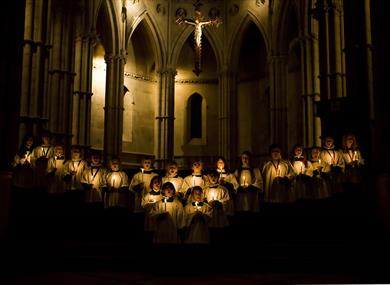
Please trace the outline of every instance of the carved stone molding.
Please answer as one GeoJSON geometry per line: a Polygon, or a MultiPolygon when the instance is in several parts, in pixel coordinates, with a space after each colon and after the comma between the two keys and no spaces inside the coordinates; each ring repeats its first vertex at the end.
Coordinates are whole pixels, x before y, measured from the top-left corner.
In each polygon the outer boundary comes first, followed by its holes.
{"type": "Polygon", "coordinates": [[[184,84],[218,84],[218,79],[184,79],[180,80],[175,80],[175,83],[184,84]]]}
{"type": "Polygon", "coordinates": [[[125,72],[124,75],[126,77],[137,80],[151,82],[156,82],[158,81],[154,79],[148,76],[147,76],[136,74],[125,72]]]}
{"type": "Polygon", "coordinates": [[[156,6],[156,12],[160,14],[160,12],[163,16],[164,15],[166,14],[166,10],[165,5],[164,5],[160,3],[159,2],[156,6]]]}
{"type": "Polygon", "coordinates": [[[239,6],[237,4],[233,4],[229,9],[229,12],[230,16],[234,16],[238,14],[239,12],[239,6]]]}

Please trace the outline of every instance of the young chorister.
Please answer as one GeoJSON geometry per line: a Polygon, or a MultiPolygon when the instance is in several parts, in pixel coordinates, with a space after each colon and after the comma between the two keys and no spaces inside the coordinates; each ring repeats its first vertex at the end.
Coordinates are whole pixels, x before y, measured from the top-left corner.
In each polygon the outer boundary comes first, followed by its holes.
{"type": "Polygon", "coordinates": [[[310,191],[311,194],[314,199],[324,199],[330,197],[331,193],[331,183],[328,175],[323,174],[330,171],[330,165],[325,163],[320,158],[320,154],[321,148],[317,146],[312,147],[310,152],[311,154],[311,159],[310,159],[313,169],[313,174],[311,182],[310,191]]]}
{"type": "Polygon", "coordinates": [[[183,182],[183,178],[179,176],[178,175],[178,167],[177,162],[173,161],[172,161],[167,164],[166,173],[166,174],[162,179],[162,183],[169,182],[170,182],[174,185],[176,193],[179,197],[181,199],[183,199],[183,197],[179,196],[182,194],[181,190],[183,182]]]}
{"type": "Polygon", "coordinates": [[[13,168],[13,172],[12,181],[14,187],[21,188],[34,188],[34,172],[31,164],[31,160],[32,154],[34,147],[34,137],[28,133],[23,139],[22,143],[17,153],[14,157],[14,160],[12,164],[13,168]]]}
{"type": "Polygon", "coordinates": [[[99,152],[93,151],[90,158],[90,166],[85,169],[82,175],[81,182],[84,188],[85,194],[85,200],[86,204],[92,208],[98,209],[103,208],[103,203],[104,187],[106,187],[106,175],[107,171],[105,167],[102,166],[101,161],[101,156],[99,152]]]}
{"type": "Polygon", "coordinates": [[[47,172],[48,162],[49,159],[54,156],[54,148],[51,144],[50,140],[51,136],[48,131],[43,131],[41,134],[41,145],[34,148],[31,160],[32,165],[35,172],[35,183],[38,188],[45,188],[48,186],[47,175],[46,177],[47,172]]]}
{"type": "Polygon", "coordinates": [[[326,164],[331,166],[324,169],[323,168],[323,172],[329,174],[330,178],[332,190],[332,194],[335,194],[343,192],[342,183],[344,175],[344,171],[345,165],[343,156],[341,151],[335,149],[334,139],[331,135],[327,135],[323,137],[322,145],[322,149],[320,153],[320,159],[326,164]]]}
{"type": "Polygon", "coordinates": [[[202,173],[203,169],[203,163],[199,160],[195,160],[192,165],[192,174],[185,177],[182,186],[180,193],[185,197],[185,202],[189,203],[192,202],[190,195],[192,188],[196,186],[199,186],[203,188],[206,184],[207,180],[207,177],[202,173]]]}
{"type": "Polygon", "coordinates": [[[130,205],[129,204],[129,182],[127,174],[121,170],[121,162],[119,157],[112,157],[109,163],[110,170],[106,173],[105,181],[106,185],[104,201],[104,207],[106,208],[113,209],[128,210],[130,205]]]}
{"type": "Polygon", "coordinates": [[[361,169],[364,164],[364,160],[358,145],[355,135],[351,133],[348,133],[343,136],[342,143],[342,154],[345,164],[344,183],[347,187],[351,187],[352,189],[356,187],[356,183],[360,183],[362,179],[362,173],[361,169]]]}
{"type": "Polygon", "coordinates": [[[234,174],[235,174],[237,181],[239,185],[235,202],[235,212],[259,212],[259,197],[260,193],[263,189],[263,182],[260,170],[252,165],[252,154],[248,151],[244,151],[241,155],[241,164],[234,174]]]}
{"type": "Polygon", "coordinates": [[[310,191],[311,178],[313,174],[313,170],[311,162],[307,159],[304,150],[303,146],[297,143],[293,148],[292,153],[292,157],[290,161],[292,167],[295,174],[295,180],[293,184],[294,189],[295,193],[297,199],[309,199],[313,198],[310,191]]]}
{"type": "Polygon", "coordinates": [[[54,156],[50,158],[49,157],[47,169],[48,183],[48,193],[53,195],[62,194],[65,192],[65,184],[62,178],[63,176],[63,168],[65,163],[65,159],[64,150],[63,146],[58,144],[54,148],[54,156]]]}
{"type": "Polygon", "coordinates": [[[228,190],[230,199],[228,202],[227,209],[228,207],[227,213],[229,216],[234,214],[234,201],[239,185],[236,178],[233,173],[230,173],[226,167],[226,161],[224,157],[220,156],[217,158],[216,165],[216,169],[218,173],[219,177],[218,181],[220,185],[225,187],[228,190]]]}
{"type": "Polygon", "coordinates": [[[283,160],[281,154],[281,149],[280,145],[276,144],[272,144],[269,149],[270,160],[265,163],[262,170],[262,173],[264,181],[264,202],[269,203],[290,203],[296,200],[294,189],[290,186],[293,180],[295,175],[291,165],[288,161],[283,160]]]}
{"type": "Polygon", "coordinates": [[[152,159],[144,158],[141,162],[141,166],[140,171],[135,174],[132,179],[130,185],[130,189],[134,194],[134,213],[143,213],[145,209],[141,206],[143,194],[149,192],[150,188],[150,184],[152,177],[156,176],[157,174],[153,172],[152,163],[152,159]]]}
{"type": "Polygon", "coordinates": [[[206,244],[210,243],[210,238],[209,229],[208,225],[213,213],[212,207],[207,203],[203,201],[203,191],[200,186],[196,186],[192,188],[191,194],[192,202],[187,204],[184,208],[185,224],[185,237],[184,242],[190,244],[206,244]]]}
{"type": "Polygon", "coordinates": [[[156,202],[152,209],[151,208],[150,214],[153,218],[155,223],[155,230],[153,240],[154,243],[178,243],[181,241],[179,232],[184,226],[184,210],[182,204],[175,196],[175,189],[174,185],[170,182],[165,182],[162,187],[162,193],[163,197],[160,201],[156,202]]]}
{"type": "Polygon", "coordinates": [[[84,204],[84,195],[83,188],[81,183],[82,175],[87,165],[86,161],[82,159],[81,150],[82,149],[78,146],[75,145],[71,147],[71,159],[65,162],[62,173],[62,178],[65,183],[65,195],[67,198],[68,205],[71,210],[74,205],[76,207],[84,204]]]}
{"type": "Polygon", "coordinates": [[[145,192],[142,198],[142,201],[141,206],[145,209],[145,213],[144,230],[147,232],[153,232],[155,229],[155,225],[154,220],[150,213],[155,204],[163,198],[161,191],[162,182],[160,176],[156,176],[158,175],[152,177],[150,184],[149,191],[145,190],[145,192]]]}
{"type": "Polygon", "coordinates": [[[203,192],[205,200],[213,209],[213,213],[209,225],[210,228],[221,228],[225,227],[229,225],[227,217],[228,211],[230,211],[229,206],[228,208],[230,198],[228,191],[225,187],[219,185],[218,181],[219,177],[219,173],[214,169],[211,169],[208,175],[208,179],[209,183],[205,186],[203,192]]]}

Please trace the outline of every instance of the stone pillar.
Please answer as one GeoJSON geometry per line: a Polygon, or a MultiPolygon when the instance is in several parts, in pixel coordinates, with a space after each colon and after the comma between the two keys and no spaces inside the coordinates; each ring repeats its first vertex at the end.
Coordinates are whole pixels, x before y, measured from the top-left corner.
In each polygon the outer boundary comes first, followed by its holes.
{"type": "Polygon", "coordinates": [[[237,90],[237,77],[235,72],[224,65],[219,72],[219,100],[218,107],[219,105],[218,116],[219,124],[218,149],[219,155],[224,156],[230,167],[236,160],[237,154],[237,90]]]}
{"type": "Polygon", "coordinates": [[[49,25],[50,0],[46,1],[38,1],[26,0],[25,19],[24,44],[23,50],[22,79],[21,95],[20,118],[19,132],[21,138],[27,131],[36,132],[44,126],[48,119],[43,117],[44,106],[43,105],[45,75],[47,71],[46,67],[47,61],[47,49],[49,46],[47,42],[47,28],[49,25]]]}
{"type": "Polygon", "coordinates": [[[79,145],[85,149],[89,149],[90,145],[91,110],[92,82],[92,73],[93,51],[97,37],[96,33],[92,32],[90,33],[82,34],[77,37],[75,43],[75,67],[76,75],[74,84],[73,111],[73,137],[72,142],[79,145]]]}
{"type": "Polygon", "coordinates": [[[47,95],[45,98],[46,109],[45,114],[49,119],[48,126],[54,137],[56,142],[64,144],[67,150],[71,144],[72,130],[72,90],[75,73],[73,71],[73,42],[72,15],[71,10],[66,7],[58,6],[56,10],[53,12],[51,37],[52,41],[52,48],[50,56],[47,83],[47,95]]]}
{"type": "Polygon", "coordinates": [[[319,81],[318,77],[319,72],[318,55],[318,41],[313,33],[302,36],[301,44],[303,73],[303,92],[302,97],[304,109],[304,115],[303,120],[304,124],[303,128],[304,132],[304,138],[303,142],[306,146],[321,145],[320,137],[321,133],[321,125],[320,118],[315,115],[315,103],[320,100],[319,81]]]}
{"type": "Polygon", "coordinates": [[[319,31],[320,76],[321,81],[320,85],[321,91],[321,99],[323,100],[344,97],[346,89],[345,82],[345,59],[343,51],[344,45],[344,35],[343,12],[342,0],[333,0],[329,1],[321,0],[317,0],[316,4],[316,18],[318,19],[319,31]]]}
{"type": "Polygon", "coordinates": [[[288,152],[287,145],[288,142],[287,137],[287,94],[286,90],[287,82],[287,56],[283,55],[272,55],[269,57],[270,71],[270,117],[271,139],[271,143],[280,143],[283,152],[288,152]]]}
{"type": "Polygon", "coordinates": [[[124,70],[125,58],[124,54],[105,54],[105,61],[107,65],[106,72],[106,88],[104,114],[105,114],[104,121],[104,157],[107,162],[112,156],[117,156],[121,155],[122,151],[123,118],[123,113],[124,109],[123,104],[123,98],[124,92],[123,88],[124,84],[124,70]]]}
{"type": "Polygon", "coordinates": [[[155,128],[155,160],[158,168],[163,169],[168,161],[173,160],[174,156],[174,118],[175,77],[177,73],[173,67],[166,67],[159,71],[159,97],[157,105],[155,128]]]}

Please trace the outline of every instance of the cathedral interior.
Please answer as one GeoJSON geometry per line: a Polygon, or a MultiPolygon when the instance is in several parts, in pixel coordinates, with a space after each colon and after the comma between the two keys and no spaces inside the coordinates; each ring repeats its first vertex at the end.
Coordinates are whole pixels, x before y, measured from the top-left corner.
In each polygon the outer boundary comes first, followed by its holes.
{"type": "Polygon", "coordinates": [[[388,258],[390,230],[390,172],[389,99],[385,90],[385,1],[366,0],[33,0],[5,1],[2,19],[3,53],[1,57],[0,152],[0,236],[2,256],[5,271],[18,269],[23,273],[16,277],[9,272],[0,279],[5,284],[35,284],[64,283],[101,284],[168,283],[174,278],[189,283],[261,284],[322,283],[375,283],[390,282],[382,260],[388,258]],[[207,246],[157,246],[146,243],[141,229],[129,229],[139,222],[131,213],[113,218],[79,216],[58,211],[46,201],[41,189],[29,194],[14,190],[12,163],[25,135],[32,134],[38,138],[43,131],[50,132],[51,145],[61,144],[70,159],[71,146],[77,146],[86,159],[93,152],[100,152],[105,164],[117,156],[130,179],[138,171],[142,159],[152,159],[154,168],[162,173],[170,161],[175,160],[183,177],[190,173],[193,161],[202,160],[205,169],[212,168],[218,156],[223,156],[231,171],[238,168],[243,151],[252,152],[254,165],[260,168],[269,158],[269,145],[279,144],[283,158],[288,159],[295,144],[302,144],[305,148],[321,147],[326,136],[334,137],[336,147],[341,148],[343,134],[354,133],[364,160],[364,177],[355,190],[317,203],[301,201],[285,207],[274,205],[260,206],[260,214],[236,222],[217,243],[207,246]],[[40,275],[34,271],[51,271],[40,275]]]}

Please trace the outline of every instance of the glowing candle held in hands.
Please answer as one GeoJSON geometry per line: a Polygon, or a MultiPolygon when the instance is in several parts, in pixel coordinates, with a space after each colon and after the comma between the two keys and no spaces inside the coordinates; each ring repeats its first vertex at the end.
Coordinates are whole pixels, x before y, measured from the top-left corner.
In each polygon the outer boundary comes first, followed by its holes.
{"type": "Polygon", "coordinates": [[[357,152],[358,151],[354,151],[354,161],[358,161],[357,152]]]}
{"type": "Polygon", "coordinates": [[[277,175],[279,178],[280,174],[280,165],[278,165],[277,170],[277,175]]]}

